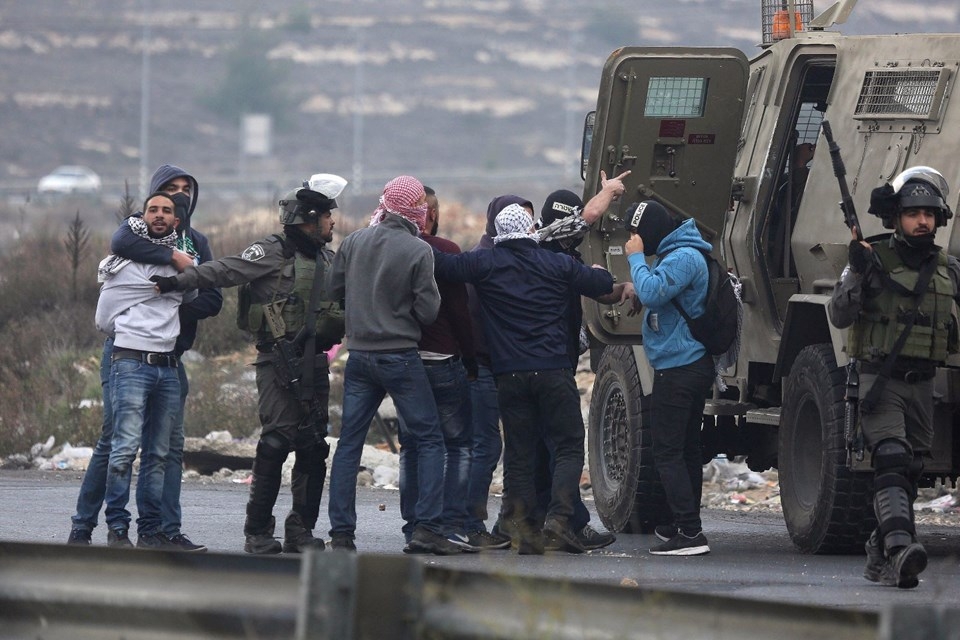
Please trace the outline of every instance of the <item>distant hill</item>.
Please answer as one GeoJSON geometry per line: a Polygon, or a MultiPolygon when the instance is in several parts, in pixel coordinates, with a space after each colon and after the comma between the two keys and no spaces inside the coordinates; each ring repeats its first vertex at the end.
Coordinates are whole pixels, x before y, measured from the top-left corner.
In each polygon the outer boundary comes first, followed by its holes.
{"type": "MultiPolygon", "coordinates": [[[[610,51],[624,44],[737,46],[752,56],[761,37],[758,0],[605,1],[543,0],[288,0],[255,1],[35,0],[0,3],[0,185],[34,185],[38,178],[59,164],[87,164],[102,176],[107,189],[120,193],[124,179],[136,186],[140,172],[142,87],[150,89],[147,168],[169,161],[192,170],[205,185],[238,178],[287,186],[316,171],[340,172],[371,193],[395,174],[410,173],[450,189],[462,189],[482,202],[510,187],[540,197],[551,186],[577,186],[581,119],[595,104],[599,70],[610,51]],[[272,153],[266,157],[242,156],[237,106],[243,102],[253,111],[274,111],[272,153]],[[142,55],[145,36],[150,54],[142,55]]],[[[843,32],[956,31],[960,23],[956,1],[861,1],[843,32]]]]}

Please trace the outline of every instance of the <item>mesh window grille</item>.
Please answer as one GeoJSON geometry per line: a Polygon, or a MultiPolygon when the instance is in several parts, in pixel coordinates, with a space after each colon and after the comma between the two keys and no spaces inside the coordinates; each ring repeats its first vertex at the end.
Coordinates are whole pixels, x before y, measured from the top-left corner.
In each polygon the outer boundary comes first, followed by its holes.
{"type": "Polygon", "coordinates": [[[895,117],[934,119],[939,109],[937,96],[943,94],[939,89],[943,69],[916,69],[912,70],[888,70],[868,71],[865,75],[855,111],[855,116],[897,118],[895,117]]]}
{"type": "Polygon", "coordinates": [[[706,78],[674,77],[651,77],[649,81],[644,112],[645,117],[687,118],[703,116],[704,107],[708,82],[706,78]]]}

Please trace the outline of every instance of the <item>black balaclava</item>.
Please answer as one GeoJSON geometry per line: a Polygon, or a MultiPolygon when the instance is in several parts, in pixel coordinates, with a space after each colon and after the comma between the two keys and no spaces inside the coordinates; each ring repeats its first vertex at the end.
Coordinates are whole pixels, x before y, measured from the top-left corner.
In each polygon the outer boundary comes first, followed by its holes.
{"type": "Polygon", "coordinates": [[[644,255],[651,256],[656,254],[660,244],[665,238],[678,227],[677,221],[665,207],[656,201],[648,200],[629,205],[627,212],[627,221],[630,229],[640,235],[644,244],[644,255]]]}
{"type": "Polygon", "coordinates": [[[175,202],[177,206],[177,216],[180,221],[177,232],[184,236],[188,236],[191,225],[191,219],[197,203],[199,187],[197,180],[190,174],[178,166],[168,164],[164,164],[157,168],[151,179],[151,192],[161,191],[164,185],[176,178],[183,177],[191,183],[192,189],[188,202],[185,207],[185,216],[181,216],[184,212],[182,207],[183,201],[175,202]]]}
{"type": "MultiPolygon", "coordinates": [[[[540,219],[537,224],[538,229],[542,229],[557,221],[581,213],[583,208],[583,201],[577,194],[568,190],[557,190],[548,195],[541,210],[540,219]]],[[[581,243],[587,228],[580,229],[574,228],[570,230],[574,234],[565,237],[541,241],[541,246],[557,253],[567,253],[575,257],[580,255],[576,248],[581,243]]]]}

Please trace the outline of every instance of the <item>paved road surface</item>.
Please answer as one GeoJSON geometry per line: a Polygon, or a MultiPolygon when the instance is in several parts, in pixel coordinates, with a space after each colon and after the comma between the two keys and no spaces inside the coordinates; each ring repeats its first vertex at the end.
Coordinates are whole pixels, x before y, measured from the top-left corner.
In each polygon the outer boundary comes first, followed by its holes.
{"type": "MultiPolygon", "coordinates": [[[[607,549],[583,555],[549,554],[543,557],[519,556],[506,550],[444,558],[424,557],[424,561],[449,566],[612,583],[633,582],[644,588],[690,591],[758,599],[880,611],[888,603],[960,606],[960,528],[921,526],[920,535],[932,558],[919,588],[908,592],[876,586],[862,579],[863,556],[814,556],[799,554],[793,547],[778,515],[711,510],[704,513],[705,530],[713,553],[707,556],[688,558],[654,557],[646,552],[656,538],[645,535],[623,535],[607,549]]],[[[77,472],[0,471],[0,540],[60,543],[67,537],[81,477],[77,472]]],[[[242,550],[242,528],[248,486],[229,483],[204,484],[190,480],[183,487],[184,530],[190,537],[207,545],[212,551],[232,553],[242,550]]],[[[358,546],[361,553],[399,553],[403,543],[397,491],[361,488],[358,492],[358,546]]],[[[290,505],[289,487],[283,487],[275,513],[280,521],[290,505]]],[[[102,525],[94,533],[94,544],[105,544],[106,530],[102,525]]],[[[320,521],[326,528],[326,495],[320,521]]],[[[491,498],[492,512],[498,507],[498,500],[491,498]]]]}

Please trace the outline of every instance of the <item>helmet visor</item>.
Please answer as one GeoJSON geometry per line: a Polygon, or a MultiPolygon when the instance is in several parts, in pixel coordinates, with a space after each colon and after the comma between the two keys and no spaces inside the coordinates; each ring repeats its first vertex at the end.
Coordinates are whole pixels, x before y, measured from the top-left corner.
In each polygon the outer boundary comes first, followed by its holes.
{"type": "Polygon", "coordinates": [[[911,181],[920,181],[928,183],[936,189],[945,201],[949,193],[949,188],[947,182],[942,174],[937,170],[927,166],[915,166],[905,170],[895,177],[890,183],[894,193],[898,194],[904,185],[911,181]]]}

